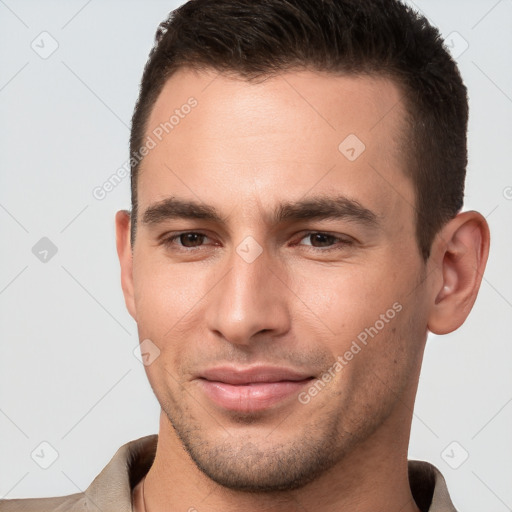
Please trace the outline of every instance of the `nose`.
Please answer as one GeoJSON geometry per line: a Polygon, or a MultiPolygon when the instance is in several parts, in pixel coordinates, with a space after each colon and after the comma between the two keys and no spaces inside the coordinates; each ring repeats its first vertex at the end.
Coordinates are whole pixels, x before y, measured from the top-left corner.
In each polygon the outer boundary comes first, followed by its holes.
{"type": "Polygon", "coordinates": [[[287,332],[290,328],[290,316],[287,302],[290,298],[290,293],[282,276],[282,271],[265,250],[252,261],[244,257],[243,251],[233,250],[227,263],[227,271],[209,296],[208,308],[205,312],[207,325],[209,329],[230,343],[238,345],[253,345],[258,338],[268,340],[287,332]]]}

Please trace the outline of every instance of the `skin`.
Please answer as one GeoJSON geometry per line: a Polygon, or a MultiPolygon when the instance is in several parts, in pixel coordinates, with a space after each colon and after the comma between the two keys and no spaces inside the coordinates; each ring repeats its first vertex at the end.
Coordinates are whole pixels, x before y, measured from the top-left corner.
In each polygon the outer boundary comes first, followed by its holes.
{"type": "Polygon", "coordinates": [[[156,458],[145,480],[145,499],[147,510],[272,511],[323,510],[418,511],[410,492],[407,473],[407,450],[415,395],[428,330],[438,334],[451,332],[463,323],[475,301],[488,254],[489,232],[484,218],[476,212],[460,213],[437,234],[429,261],[422,261],[415,235],[415,196],[396,142],[404,119],[400,88],[386,78],[338,76],[309,71],[289,71],[256,83],[210,71],[180,70],[168,80],[150,115],[147,135],[193,95],[199,104],[143,159],[138,185],[137,236],[131,250],[129,212],[116,213],[117,244],[126,306],[137,323],[140,340],[149,339],[160,349],[160,356],[144,369],[162,409],[156,458]],[[365,328],[372,326],[397,302],[402,308],[306,405],[293,396],[260,411],[229,411],[211,402],[196,376],[206,368],[229,363],[241,366],[278,363],[320,379],[365,328]],[[272,222],[275,205],[322,196],[345,196],[374,213],[377,222],[370,224],[351,218],[272,222]],[[170,196],[214,206],[224,221],[170,218],[157,223],[143,223],[145,210],[170,196]],[[367,147],[355,161],[349,161],[337,147],[350,134],[355,134],[367,147]],[[235,249],[250,235],[263,250],[252,263],[245,261],[235,249]],[[161,239],[184,231],[207,235],[192,242],[178,238],[166,245],[161,239]],[[307,236],[308,232],[326,233],[336,238],[307,236]]]}

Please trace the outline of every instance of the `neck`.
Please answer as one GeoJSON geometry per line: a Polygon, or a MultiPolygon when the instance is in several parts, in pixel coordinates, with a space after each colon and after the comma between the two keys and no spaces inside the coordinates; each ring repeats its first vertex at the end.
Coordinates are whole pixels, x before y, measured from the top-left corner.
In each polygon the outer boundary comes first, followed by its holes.
{"type": "Polygon", "coordinates": [[[419,512],[409,488],[407,461],[407,447],[409,439],[410,419],[398,422],[392,420],[336,465],[313,482],[299,489],[274,493],[250,493],[230,490],[214,482],[200,471],[184,449],[166,416],[161,412],[159,439],[154,462],[144,481],[146,512],[159,512],[165,510],[208,510],[212,512],[227,512],[241,509],[248,512],[264,511],[273,512],[294,512],[317,509],[323,512],[346,511],[373,512],[393,510],[404,512],[419,512]]]}

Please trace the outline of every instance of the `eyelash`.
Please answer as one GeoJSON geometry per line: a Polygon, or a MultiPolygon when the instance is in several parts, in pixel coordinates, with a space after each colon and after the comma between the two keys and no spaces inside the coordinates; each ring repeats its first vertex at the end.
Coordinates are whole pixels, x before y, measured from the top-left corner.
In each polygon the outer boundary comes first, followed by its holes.
{"type": "MultiPolygon", "coordinates": [[[[310,245],[303,245],[301,246],[310,249],[324,253],[343,249],[344,247],[353,245],[353,240],[346,238],[342,238],[325,232],[317,231],[308,231],[298,240],[300,241],[313,235],[323,235],[335,240],[340,244],[326,247],[317,247],[310,245]]],[[[176,245],[173,243],[183,235],[194,234],[208,238],[208,235],[200,232],[190,231],[185,231],[174,234],[162,240],[162,245],[170,249],[172,245],[176,245]]],[[[202,245],[194,247],[186,247],[182,245],[178,245],[176,250],[181,251],[190,252],[203,247],[202,245]]],[[[293,245],[301,245],[301,244],[296,243],[293,245]]]]}

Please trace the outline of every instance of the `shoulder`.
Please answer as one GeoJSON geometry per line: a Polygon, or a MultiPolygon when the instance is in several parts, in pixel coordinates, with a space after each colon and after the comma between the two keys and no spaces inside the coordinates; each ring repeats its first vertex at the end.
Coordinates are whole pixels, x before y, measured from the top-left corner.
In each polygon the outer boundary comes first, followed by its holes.
{"type": "Polygon", "coordinates": [[[427,512],[457,512],[451,500],[444,477],[436,467],[428,462],[415,460],[410,460],[408,463],[410,488],[414,498],[420,510],[427,512]]]}
{"type": "Polygon", "coordinates": [[[84,492],[58,497],[42,498],[8,499],[0,500],[0,512],[34,512],[39,511],[50,512],[84,512],[101,510],[105,511],[114,509],[120,512],[131,512],[131,493],[133,488],[147,472],[152,464],[156,450],[158,435],[152,434],[129,442],[121,446],[103,469],[84,492]]]}
{"type": "Polygon", "coordinates": [[[12,499],[0,500],[0,512],[26,512],[47,511],[62,512],[60,511],[73,512],[78,511],[85,512],[93,509],[83,493],[78,493],[70,495],[58,497],[44,498],[12,499]]]}

